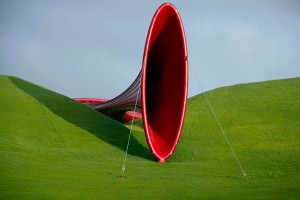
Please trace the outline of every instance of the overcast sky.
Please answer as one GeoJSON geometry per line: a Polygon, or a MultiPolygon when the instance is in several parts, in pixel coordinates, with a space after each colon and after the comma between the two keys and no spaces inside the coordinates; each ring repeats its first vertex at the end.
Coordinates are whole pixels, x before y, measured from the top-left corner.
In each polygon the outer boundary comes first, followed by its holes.
{"type": "MultiPolygon", "coordinates": [[[[151,1],[131,0],[125,1],[109,0],[105,1],[73,0],[0,0],[0,74],[14,75],[38,84],[70,97],[96,97],[109,99],[118,95],[132,83],[141,69],[142,57],[147,31],[153,15],[163,1],[151,1]]],[[[228,0],[182,1],[171,1],[177,8],[182,18],[185,29],[188,44],[189,60],[205,90],[235,84],[293,77],[300,77],[300,0],[228,0]]],[[[201,92],[193,76],[190,72],[189,87],[189,97],[201,92]]]]}

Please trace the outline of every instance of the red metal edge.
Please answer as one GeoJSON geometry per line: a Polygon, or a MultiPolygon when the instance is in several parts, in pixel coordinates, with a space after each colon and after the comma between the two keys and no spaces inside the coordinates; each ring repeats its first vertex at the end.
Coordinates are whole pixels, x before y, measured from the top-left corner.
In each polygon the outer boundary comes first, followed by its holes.
{"type": "Polygon", "coordinates": [[[130,111],[128,111],[124,113],[123,120],[125,123],[129,122],[133,120],[136,120],[142,118],[142,114],[138,112],[130,111]]]}
{"type": "Polygon", "coordinates": [[[184,29],[182,21],[180,16],[175,6],[169,3],[163,3],[157,10],[152,19],[148,32],[145,45],[144,51],[142,71],[141,89],[141,93],[142,113],[145,133],[148,145],[153,155],[157,158],[159,162],[166,162],[168,158],[172,155],[179,141],[183,125],[185,114],[187,98],[188,86],[188,71],[187,54],[188,56],[187,50],[187,46],[184,29]],[[184,94],[180,97],[182,98],[181,113],[182,113],[180,119],[177,132],[175,134],[175,139],[170,148],[167,154],[162,155],[158,150],[159,147],[153,143],[153,135],[151,132],[147,114],[146,99],[146,77],[148,58],[149,49],[152,37],[151,38],[153,29],[156,25],[156,21],[161,12],[165,9],[171,9],[176,15],[179,25],[180,23],[181,35],[181,39],[184,45],[184,56],[185,60],[184,65],[184,74],[181,75],[184,76],[184,94]]]}
{"type": "Polygon", "coordinates": [[[84,104],[97,103],[101,103],[109,101],[107,99],[93,98],[73,98],[73,100],[77,101],[84,104]]]}

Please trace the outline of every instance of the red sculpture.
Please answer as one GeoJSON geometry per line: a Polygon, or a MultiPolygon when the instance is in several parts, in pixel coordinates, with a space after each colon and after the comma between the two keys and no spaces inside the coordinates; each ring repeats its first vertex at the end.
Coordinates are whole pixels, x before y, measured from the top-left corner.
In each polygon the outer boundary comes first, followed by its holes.
{"type": "Polygon", "coordinates": [[[143,64],[141,72],[128,89],[118,96],[111,100],[107,101],[83,98],[77,100],[119,121],[128,121],[141,117],[140,113],[142,113],[144,128],[148,145],[153,155],[157,158],[159,162],[165,162],[173,153],[179,140],[183,124],[187,99],[188,81],[187,47],[183,25],[177,9],[171,3],[165,3],[159,7],[154,15],[149,28],[144,50],[143,64]],[[136,107],[136,114],[127,111],[133,111],[136,107]]]}

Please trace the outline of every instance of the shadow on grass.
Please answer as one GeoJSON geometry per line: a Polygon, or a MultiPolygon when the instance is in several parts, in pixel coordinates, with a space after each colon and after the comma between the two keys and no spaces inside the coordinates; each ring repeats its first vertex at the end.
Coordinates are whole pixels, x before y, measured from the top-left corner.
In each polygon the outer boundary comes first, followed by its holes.
{"type": "MultiPolygon", "coordinates": [[[[37,100],[48,108],[54,113],[70,123],[74,124],[74,125],[83,129],[96,136],[103,141],[107,142],[113,146],[118,148],[125,152],[127,143],[129,130],[124,126],[118,122],[111,119],[107,117],[102,114],[90,109],[90,108],[64,96],[39,86],[15,77],[9,77],[12,83],[25,92],[37,100]]],[[[133,156],[137,156],[146,159],[150,160],[155,161],[149,149],[140,144],[137,139],[131,135],[130,146],[128,153],[133,156]]]]}

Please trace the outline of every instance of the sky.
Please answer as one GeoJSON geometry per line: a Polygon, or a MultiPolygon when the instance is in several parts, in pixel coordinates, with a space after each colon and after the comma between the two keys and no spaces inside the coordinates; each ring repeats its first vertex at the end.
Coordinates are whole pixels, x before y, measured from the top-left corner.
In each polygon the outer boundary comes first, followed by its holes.
{"type": "MultiPolygon", "coordinates": [[[[94,97],[110,99],[120,94],[133,82],[141,69],[143,51],[147,33],[152,18],[156,10],[164,1],[150,1],[130,0],[126,1],[110,0],[97,1],[85,0],[0,0],[0,74],[17,76],[70,97],[94,97]]],[[[194,69],[196,75],[205,91],[220,87],[236,84],[294,77],[300,77],[300,0],[198,0],[192,1],[169,1],[175,5],[181,16],[186,34],[190,67],[194,69]]],[[[193,96],[202,92],[193,74],[189,71],[189,97],[193,96]]]]}

